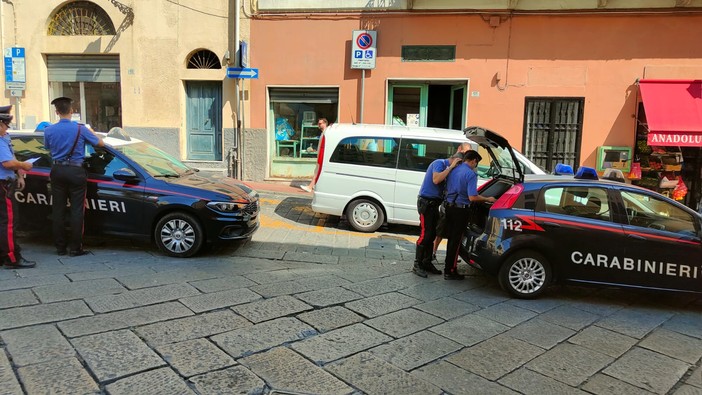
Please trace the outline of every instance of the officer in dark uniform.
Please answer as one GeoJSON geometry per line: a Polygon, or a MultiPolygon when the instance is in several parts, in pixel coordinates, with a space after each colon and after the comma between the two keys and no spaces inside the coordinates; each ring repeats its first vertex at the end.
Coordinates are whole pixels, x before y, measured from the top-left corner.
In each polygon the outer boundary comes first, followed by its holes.
{"type": "Polygon", "coordinates": [[[469,205],[475,202],[495,202],[495,197],[483,197],[477,193],[477,175],[475,169],[482,158],[477,151],[469,150],[464,153],[464,162],[448,175],[446,182],[446,228],[449,236],[445,263],[444,280],[461,280],[465,277],[457,272],[458,249],[467,225],[469,217],[469,205]]]}
{"type": "Polygon", "coordinates": [[[10,122],[14,118],[10,113],[12,106],[0,106],[0,162],[3,166],[0,166],[0,265],[10,269],[31,268],[37,263],[24,259],[20,253],[21,249],[15,240],[14,224],[15,220],[13,200],[15,189],[22,190],[25,185],[25,172],[32,168],[32,164],[16,160],[8,131],[10,122]]]}
{"type": "Polygon", "coordinates": [[[444,191],[444,181],[450,172],[458,165],[462,163],[463,153],[456,153],[449,159],[438,159],[432,162],[427,169],[422,185],[420,187],[417,203],[418,212],[420,216],[420,235],[416,243],[416,249],[414,265],[412,271],[420,277],[427,277],[427,272],[433,274],[441,274],[441,271],[435,267],[432,263],[433,244],[436,237],[438,218],[439,220],[439,207],[443,199],[444,191]]]}
{"type": "Polygon", "coordinates": [[[55,106],[59,121],[45,129],[45,147],[50,151],[53,161],[50,177],[52,195],[53,225],[54,240],[58,255],[64,255],[68,252],[69,256],[80,256],[89,252],[82,248],[83,225],[87,184],[87,172],[83,164],[86,143],[99,147],[105,146],[103,140],[86,125],[71,121],[72,111],[72,99],[65,97],[58,97],[50,103],[55,106]],[[64,224],[67,204],[70,200],[70,236],[67,240],[64,224]]]}

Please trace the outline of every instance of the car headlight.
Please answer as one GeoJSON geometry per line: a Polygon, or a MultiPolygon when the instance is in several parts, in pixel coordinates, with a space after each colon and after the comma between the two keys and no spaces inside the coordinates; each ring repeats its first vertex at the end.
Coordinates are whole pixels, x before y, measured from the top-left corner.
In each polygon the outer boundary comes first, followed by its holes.
{"type": "Polygon", "coordinates": [[[206,204],[209,208],[215,211],[229,213],[238,211],[241,207],[246,205],[248,202],[244,203],[240,202],[210,202],[206,204]]]}

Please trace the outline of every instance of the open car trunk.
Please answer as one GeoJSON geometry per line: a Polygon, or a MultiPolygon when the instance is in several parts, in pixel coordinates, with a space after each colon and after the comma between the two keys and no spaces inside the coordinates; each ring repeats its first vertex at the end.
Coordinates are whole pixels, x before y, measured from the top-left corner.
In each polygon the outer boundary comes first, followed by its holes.
{"type": "MultiPolygon", "coordinates": [[[[472,126],[464,129],[464,133],[468,139],[477,143],[490,155],[490,171],[493,179],[478,189],[481,196],[499,198],[516,183],[521,183],[524,179],[524,172],[511,146],[505,138],[494,132],[484,128],[472,126]]],[[[485,203],[471,204],[469,209],[470,213],[469,217],[468,234],[473,236],[482,234],[485,226],[491,204],[485,203]]]]}
{"type": "MultiPolygon", "coordinates": [[[[470,220],[468,226],[468,233],[472,236],[477,236],[483,233],[492,203],[478,203],[469,205],[469,216],[470,220]]],[[[486,197],[494,197],[498,199],[514,185],[515,181],[502,178],[498,178],[490,181],[482,186],[479,191],[479,195],[486,197]]]]}

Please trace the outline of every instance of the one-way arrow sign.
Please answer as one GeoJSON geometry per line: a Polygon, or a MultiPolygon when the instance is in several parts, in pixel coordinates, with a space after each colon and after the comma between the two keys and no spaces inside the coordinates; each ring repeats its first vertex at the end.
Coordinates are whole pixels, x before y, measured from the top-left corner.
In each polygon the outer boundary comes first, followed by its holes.
{"type": "Polygon", "coordinates": [[[241,68],[227,67],[227,78],[235,78],[254,79],[258,79],[258,68],[241,68]]]}

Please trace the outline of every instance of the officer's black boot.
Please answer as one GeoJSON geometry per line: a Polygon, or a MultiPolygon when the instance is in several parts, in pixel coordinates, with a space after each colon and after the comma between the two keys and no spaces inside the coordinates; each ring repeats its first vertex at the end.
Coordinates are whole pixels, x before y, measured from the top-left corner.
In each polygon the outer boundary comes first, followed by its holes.
{"type": "Polygon", "coordinates": [[[425,254],[425,247],[421,245],[416,245],[416,251],[413,269],[411,270],[418,276],[426,278],[428,276],[426,271],[422,268],[422,261],[425,254]]]}
{"type": "Polygon", "coordinates": [[[438,269],[433,265],[432,260],[433,256],[433,252],[431,249],[425,248],[422,258],[421,263],[422,261],[422,267],[427,273],[432,274],[440,274],[443,272],[438,269]]]}

